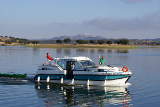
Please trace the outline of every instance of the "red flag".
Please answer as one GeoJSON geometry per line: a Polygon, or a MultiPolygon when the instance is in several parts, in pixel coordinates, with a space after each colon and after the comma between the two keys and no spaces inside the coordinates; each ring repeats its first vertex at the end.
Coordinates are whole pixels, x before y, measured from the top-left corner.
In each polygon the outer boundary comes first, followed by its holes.
{"type": "Polygon", "coordinates": [[[50,61],[54,60],[53,59],[47,52],[46,56],[47,54],[47,59],[50,61]]]}

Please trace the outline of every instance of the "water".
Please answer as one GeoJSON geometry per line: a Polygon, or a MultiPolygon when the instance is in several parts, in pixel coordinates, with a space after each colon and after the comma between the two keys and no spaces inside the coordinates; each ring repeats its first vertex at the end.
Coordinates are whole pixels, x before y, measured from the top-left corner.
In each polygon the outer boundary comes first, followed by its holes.
{"type": "Polygon", "coordinates": [[[22,73],[33,74],[36,72],[37,66],[41,64],[46,61],[45,54],[47,51],[53,56],[57,57],[68,56],[87,56],[94,60],[97,64],[98,60],[98,56],[102,55],[106,58],[107,64],[116,65],[127,65],[131,69],[134,74],[129,81],[131,85],[127,87],[98,87],[66,86],[62,86],[55,84],[42,84],[26,83],[22,84],[16,83],[0,83],[0,105],[3,107],[22,107],[20,106],[27,107],[46,107],[59,106],[57,107],[66,106],[64,107],[73,106],[78,107],[83,106],[92,107],[90,106],[96,107],[98,106],[103,107],[107,106],[112,107],[117,107],[115,106],[121,107],[136,106],[140,107],[160,106],[160,84],[159,86],[160,78],[160,72],[159,68],[160,64],[160,48],[145,48],[129,50],[119,50],[97,49],[42,49],[38,48],[38,49],[22,47],[12,47],[0,47],[0,72],[7,72],[22,73]]]}

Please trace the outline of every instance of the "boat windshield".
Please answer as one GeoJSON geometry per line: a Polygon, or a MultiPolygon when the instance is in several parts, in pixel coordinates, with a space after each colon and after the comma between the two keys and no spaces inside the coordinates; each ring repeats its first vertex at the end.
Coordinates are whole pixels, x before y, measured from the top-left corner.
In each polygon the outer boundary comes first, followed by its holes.
{"type": "Polygon", "coordinates": [[[85,61],[80,61],[81,64],[86,67],[94,67],[95,65],[95,63],[91,61],[87,60],[83,60],[85,61]]]}

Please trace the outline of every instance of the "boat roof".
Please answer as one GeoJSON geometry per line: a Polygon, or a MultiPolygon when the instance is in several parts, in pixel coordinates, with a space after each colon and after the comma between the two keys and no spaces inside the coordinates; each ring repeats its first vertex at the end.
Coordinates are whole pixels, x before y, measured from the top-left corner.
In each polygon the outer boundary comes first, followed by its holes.
{"type": "Polygon", "coordinates": [[[58,59],[66,59],[75,60],[79,61],[86,60],[92,61],[90,58],[82,56],[77,56],[79,57],[69,57],[57,58],[58,59]]]}

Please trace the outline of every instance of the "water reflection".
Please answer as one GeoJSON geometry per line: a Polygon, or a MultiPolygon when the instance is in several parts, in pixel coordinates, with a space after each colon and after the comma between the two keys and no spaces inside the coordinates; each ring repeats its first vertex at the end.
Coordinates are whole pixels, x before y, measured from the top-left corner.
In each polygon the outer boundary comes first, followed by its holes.
{"type": "Polygon", "coordinates": [[[64,48],[64,55],[68,55],[67,56],[71,55],[71,49],[69,48],[64,48]]]}
{"type": "Polygon", "coordinates": [[[95,49],[94,48],[89,50],[90,52],[90,54],[94,54],[95,53],[95,49]]]}
{"type": "Polygon", "coordinates": [[[105,53],[105,49],[97,49],[97,53],[100,54],[104,54],[105,53]]]}
{"type": "Polygon", "coordinates": [[[125,87],[91,87],[73,86],[62,86],[55,84],[36,84],[35,87],[36,88],[38,97],[44,101],[47,107],[48,106],[54,106],[58,105],[65,106],[73,106],[77,105],[84,106],[103,106],[116,104],[117,105],[121,105],[126,107],[129,106],[131,99],[131,98],[128,91],[125,87]]]}
{"type": "Polygon", "coordinates": [[[81,56],[85,55],[89,55],[89,56],[94,54],[95,55],[99,54],[102,55],[109,53],[129,53],[129,50],[125,49],[108,49],[98,48],[100,49],[94,48],[77,48],[73,49],[69,48],[58,48],[56,49],[56,53],[58,56],[61,55],[59,56],[64,55],[68,56],[83,55],[81,56]]]}
{"type": "Polygon", "coordinates": [[[62,48],[56,48],[56,53],[61,55],[62,53],[62,48]]]}
{"type": "Polygon", "coordinates": [[[107,51],[108,53],[112,53],[113,50],[112,49],[108,49],[107,51]]]}
{"type": "Polygon", "coordinates": [[[119,49],[115,51],[117,52],[115,53],[128,53],[130,51],[126,49],[119,49]]]}

